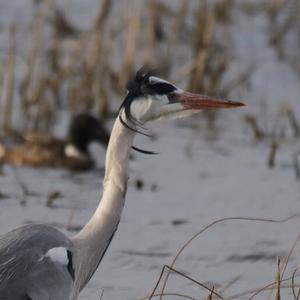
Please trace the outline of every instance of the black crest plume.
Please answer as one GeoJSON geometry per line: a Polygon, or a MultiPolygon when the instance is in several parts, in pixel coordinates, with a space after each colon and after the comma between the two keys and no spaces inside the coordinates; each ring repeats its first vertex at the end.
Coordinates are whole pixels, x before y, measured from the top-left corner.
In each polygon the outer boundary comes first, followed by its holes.
{"type": "Polygon", "coordinates": [[[126,87],[128,93],[123,102],[120,108],[121,109],[123,108],[125,112],[126,117],[134,124],[137,125],[141,125],[138,121],[134,119],[132,115],[130,113],[130,107],[132,102],[137,98],[146,95],[148,90],[149,82],[149,78],[155,74],[152,70],[149,70],[145,67],[143,67],[137,71],[136,75],[127,82],[126,87]]]}
{"type": "MultiPolygon", "coordinates": [[[[136,128],[144,129],[143,124],[137,120],[131,115],[130,110],[131,103],[137,98],[147,94],[149,83],[149,78],[154,75],[154,71],[150,70],[146,67],[142,67],[137,71],[136,75],[127,82],[126,87],[128,92],[123,102],[120,107],[120,110],[124,109],[125,114],[126,118],[137,128],[132,127],[122,118],[119,113],[119,119],[122,124],[127,128],[133,131],[141,134],[147,136],[151,136],[148,134],[143,132],[136,128]]],[[[132,148],[136,151],[146,154],[157,154],[156,152],[144,150],[138,148],[133,146],[132,148]]]]}

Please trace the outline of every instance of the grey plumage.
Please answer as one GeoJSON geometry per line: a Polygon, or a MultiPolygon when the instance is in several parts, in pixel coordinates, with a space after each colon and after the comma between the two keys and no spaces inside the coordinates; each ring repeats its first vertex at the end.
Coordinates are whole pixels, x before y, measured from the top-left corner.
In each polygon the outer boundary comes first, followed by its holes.
{"type": "Polygon", "coordinates": [[[1,236],[0,239],[0,290],[1,300],[26,300],[30,299],[35,300],[66,300],[66,295],[70,294],[73,284],[73,280],[67,266],[53,261],[44,255],[51,249],[58,247],[64,247],[72,253],[73,249],[73,244],[65,235],[58,230],[52,227],[44,225],[28,225],[16,229],[1,236]]]}

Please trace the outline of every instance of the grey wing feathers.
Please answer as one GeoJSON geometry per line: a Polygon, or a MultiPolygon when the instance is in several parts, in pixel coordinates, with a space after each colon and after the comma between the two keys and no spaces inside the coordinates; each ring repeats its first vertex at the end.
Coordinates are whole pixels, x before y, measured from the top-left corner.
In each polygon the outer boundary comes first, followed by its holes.
{"type": "Polygon", "coordinates": [[[69,273],[67,268],[54,263],[49,259],[44,257],[48,250],[57,247],[63,247],[71,251],[73,250],[72,242],[58,230],[49,226],[43,225],[28,225],[19,228],[0,236],[0,290],[1,300],[20,300],[37,299],[41,300],[62,299],[66,300],[71,288],[73,280],[69,273]]]}

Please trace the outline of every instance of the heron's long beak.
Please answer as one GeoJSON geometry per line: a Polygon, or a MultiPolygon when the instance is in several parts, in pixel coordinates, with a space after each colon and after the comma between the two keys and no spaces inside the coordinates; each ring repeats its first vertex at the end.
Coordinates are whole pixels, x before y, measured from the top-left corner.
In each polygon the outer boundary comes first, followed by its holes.
{"type": "Polygon", "coordinates": [[[206,110],[213,109],[230,108],[234,108],[243,106],[246,105],[240,102],[231,101],[213,97],[197,94],[187,92],[183,92],[177,96],[177,101],[181,103],[183,105],[185,109],[200,110],[204,109],[206,110]]]}

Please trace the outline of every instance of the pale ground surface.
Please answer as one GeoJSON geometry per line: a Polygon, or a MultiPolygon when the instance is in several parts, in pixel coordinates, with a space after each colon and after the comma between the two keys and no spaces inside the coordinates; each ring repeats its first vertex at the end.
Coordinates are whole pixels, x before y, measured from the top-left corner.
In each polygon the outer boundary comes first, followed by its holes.
{"type": "MultiPolygon", "coordinates": [[[[241,216],[280,219],[299,213],[300,209],[300,185],[295,178],[292,166],[292,155],[297,148],[297,142],[290,142],[282,145],[278,154],[277,167],[271,171],[265,166],[270,146],[268,142],[253,144],[251,133],[241,118],[250,111],[259,114],[260,107],[259,102],[262,97],[268,100],[267,122],[269,127],[274,126],[274,113],[287,102],[292,103],[298,118],[300,114],[299,95],[299,82],[287,65],[277,64],[273,52],[265,47],[266,42],[263,38],[264,22],[258,17],[244,17],[237,30],[239,55],[244,65],[254,60],[259,66],[252,79],[252,90],[235,95],[247,102],[248,106],[240,110],[223,112],[218,120],[219,135],[216,140],[212,139],[200,115],[189,119],[149,125],[150,131],[157,135],[157,139],[151,141],[139,136],[135,144],[144,148],[161,152],[157,157],[135,154],[135,159],[130,166],[130,181],[124,213],[117,233],[99,269],[81,295],[80,299],[91,300],[99,299],[103,288],[105,292],[103,299],[140,299],[151,291],[163,265],[169,264],[182,244],[204,226],[219,218],[241,216]],[[138,178],[144,181],[142,190],[137,190],[134,184],[138,178]],[[173,221],[182,221],[180,225],[175,226],[173,221]]],[[[175,267],[199,281],[224,286],[236,277],[240,279],[226,291],[226,295],[262,286],[274,280],[276,267],[276,256],[285,255],[300,232],[300,219],[295,219],[283,224],[255,223],[236,221],[219,224],[193,242],[181,255],[175,267]]],[[[3,194],[8,194],[9,198],[0,201],[0,232],[2,233],[27,222],[40,222],[52,224],[62,229],[69,223],[73,226],[83,226],[93,212],[101,195],[102,171],[96,171],[86,174],[74,175],[65,171],[37,170],[26,168],[15,170],[10,167],[4,167],[4,176],[0,176],[0,189],[3,194]],[[46,207],[47,194],[58,190],[64,195],[53,203],[55,208],[46,207]],[[23,206],[24,198],[18,181],[23,182],[34,195],[27,196],[23,206]]],[[[31,14],[26,14],[25,1],[17,0],[13,6],[10,1],[0,1],[0,21],[6,25],[14,15],[25,21],[31,14]],[[24,10],[20,17],[18,12],[20,8],[24,10]]],[[[185,293],[199,298],[200,288],[181,278],[172,276],[167,290],[185,293]]],[[[291,258],[286,275],[300,263],[299,246],[291,258]]],[[[99,166],[104,163],[104,150],[95,146],[92,151],[99,157],[99,166]]],[[[5,50],[3,32],[1,32],[0,48],[5,50]]],[[[82,13],[89,11],[86,4],[82,13]]],[[[283,299],[292,299],[290,294],[283,299]]]]}

